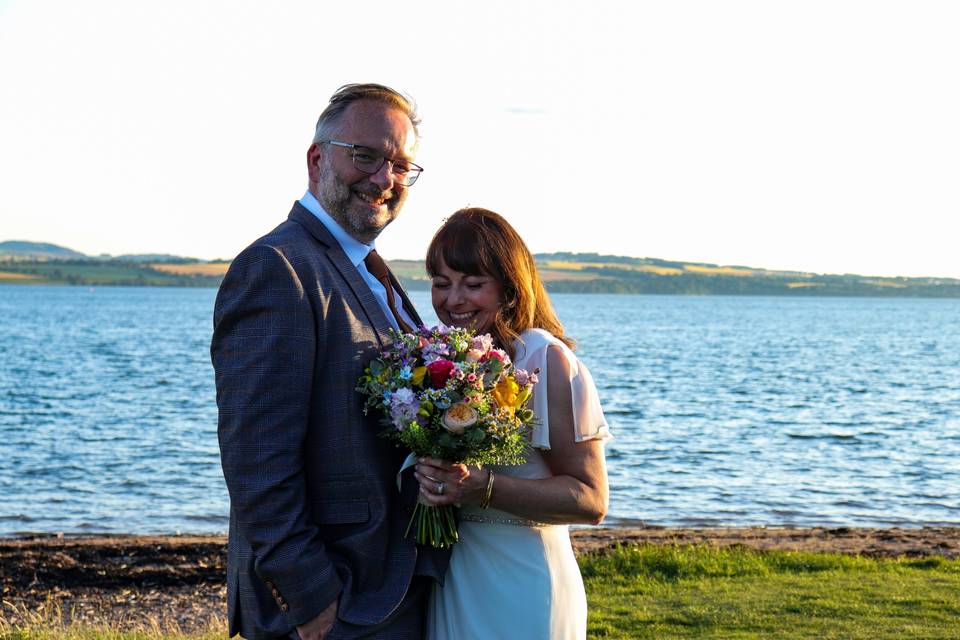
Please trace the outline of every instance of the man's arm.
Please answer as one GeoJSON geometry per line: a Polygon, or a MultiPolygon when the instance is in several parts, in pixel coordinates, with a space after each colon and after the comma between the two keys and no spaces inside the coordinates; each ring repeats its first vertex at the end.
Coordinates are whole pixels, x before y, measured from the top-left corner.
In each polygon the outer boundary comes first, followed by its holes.
{"type": "Polygon", "coordinates": [[[308,622],[335,603],[343,586],[309,516],[303,467],[316,355],[315,316],[297,272],[279,251],[269,246],[255,246],[244,251],[232,264],[217,296],[211,352],[215,372],[219,413],[219,437],[223,470],[240,534],[251,546],[255,557],[255,572],[264,582],[292,626],[308,622]]]}

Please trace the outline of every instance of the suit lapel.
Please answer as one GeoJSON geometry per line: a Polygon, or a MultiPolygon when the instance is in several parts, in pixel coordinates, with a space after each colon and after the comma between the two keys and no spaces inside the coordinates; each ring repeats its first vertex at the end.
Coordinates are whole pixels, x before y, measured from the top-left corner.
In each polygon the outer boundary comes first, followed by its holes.
{"type": "Polygon", "coordinates": [[[375,331],[382,347],[391,344],[393,341],[389,333],[391,325],[369,287],[333,236],[318,219],[297,201],[289,215],[289,219],[301,224],[320,242],[326,247],[326,254],[329,259],[359,302],[365,313],[370,325],[375,331]]]}

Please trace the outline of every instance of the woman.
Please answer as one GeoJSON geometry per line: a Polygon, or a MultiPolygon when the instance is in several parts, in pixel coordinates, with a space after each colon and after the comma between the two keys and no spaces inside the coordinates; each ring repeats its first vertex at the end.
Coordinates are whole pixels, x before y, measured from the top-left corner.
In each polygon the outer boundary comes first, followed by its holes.
{"type": "Polygon", "coordinates": [[[428,626],[430,638],[585,638],[587,613],[584,587],[569,539],[567,524],[599,524],[606,512],[609,498],[602,442],[610,437],[590,373],[574,356],[539,277],[532,256],[519,235],[500,215],[482,208],[462,209],[449,218],[436,234],[428,250],[426,265],[432,280],[432,302],[440,320],[446,325],[467,327],[492,335],[497,344],[508,352],[517,367],[540,373],[530,406],[538,417],[526,463],[515,467],[470,468],[424,457],[415,468],[423,500],[430,505],[460,505],[460,541],[455,545],[443,588],[436,587],[431,599],[428,626]]]}

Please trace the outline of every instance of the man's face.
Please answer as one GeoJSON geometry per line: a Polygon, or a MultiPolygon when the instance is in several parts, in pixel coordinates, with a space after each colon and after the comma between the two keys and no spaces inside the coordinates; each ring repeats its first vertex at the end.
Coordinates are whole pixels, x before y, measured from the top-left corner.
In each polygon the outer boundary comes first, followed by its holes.
{"type": "MultiPolygon", "coordinates": [[[[374,174],[367,174],[354,167],[351,149],[327,144],[314,144],[308,150],[308,170],[310,178],[310,189],[321,205],[351,236],[364,243],[371,243],[386,226],[396,218],[406,198],[407,188],[395,180],[391,170],[391,163],[387,162],[374,174]]],[[[361,101],[350,104],[342,115],[335,137],[338,141],[369,147],[387,158],[413,161],[417,146],[416,134],[410,119],[400,110],[378,102],[361,101]]]]}

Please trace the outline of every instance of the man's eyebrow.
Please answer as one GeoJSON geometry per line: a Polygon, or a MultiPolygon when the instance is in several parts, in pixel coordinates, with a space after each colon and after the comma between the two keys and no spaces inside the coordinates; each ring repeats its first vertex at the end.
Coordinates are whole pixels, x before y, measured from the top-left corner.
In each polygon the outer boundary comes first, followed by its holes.
{"type": "Polygon", "coordinates": [[[385,158],[391,160],[401,160],[405,162],[412,163],[412,159],[404,155],[396,156],[389,156],[383,152],[378,150],[375,148],[364,145],[355,144],[353,149],[360,149],[370,151],[377,155],[385,158]]]}

